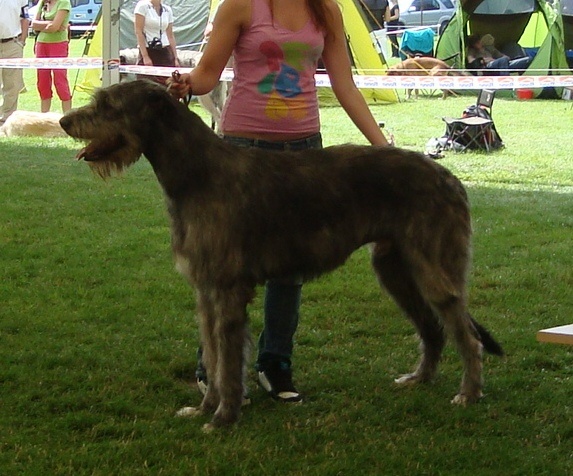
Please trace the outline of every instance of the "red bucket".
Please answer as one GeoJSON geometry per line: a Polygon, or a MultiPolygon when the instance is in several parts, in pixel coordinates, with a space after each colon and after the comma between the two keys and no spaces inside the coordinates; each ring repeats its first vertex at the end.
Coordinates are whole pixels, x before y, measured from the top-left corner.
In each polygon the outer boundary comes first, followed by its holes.
{"type": "Polygon", "coordinates": [[[533,99],[534,97],[534,91],[529,89],[518,89],[516,92],[517,98],[521,100],[526,100],[533,99]]]}

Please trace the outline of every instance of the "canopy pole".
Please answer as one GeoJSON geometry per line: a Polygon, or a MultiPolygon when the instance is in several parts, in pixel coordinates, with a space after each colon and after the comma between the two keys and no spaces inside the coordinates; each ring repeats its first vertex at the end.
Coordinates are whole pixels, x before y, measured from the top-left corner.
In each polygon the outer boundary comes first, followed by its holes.
{"type": "Polygon", "coordinates": [[[119,83],[119,47],[120,19],[120,0],[107,0],[102,2],[102,16],[101,21],[103,22],[102,29],[103,42],[102,47],[102,58],[103,62],[102,71],[102,86],[107,87],[113,84],[119,83]]]}

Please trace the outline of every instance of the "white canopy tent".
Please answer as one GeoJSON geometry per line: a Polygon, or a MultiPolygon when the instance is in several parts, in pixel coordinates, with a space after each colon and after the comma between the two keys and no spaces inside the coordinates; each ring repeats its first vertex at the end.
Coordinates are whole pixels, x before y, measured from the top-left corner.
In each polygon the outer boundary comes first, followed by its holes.
{"type": "MultiPolygon", "coordinates": [[[[102,75],[102,83],[104,87],[119,81],[119,73],[117,61],[119,50],[123,48],[132,48],[137,46],[133,24],[134,20],[134,7],[138,0],[105,0],[102,5],[102,16],[98,26],[102,29],[102,56],[104,63],[102,75]]],[[[179,45],[196,44],[202,38],[209,14],[210,0],[167,0],[167,4],[172,8],[174,16],[174,23],[173,27],[175,36],[179,45]]]]}

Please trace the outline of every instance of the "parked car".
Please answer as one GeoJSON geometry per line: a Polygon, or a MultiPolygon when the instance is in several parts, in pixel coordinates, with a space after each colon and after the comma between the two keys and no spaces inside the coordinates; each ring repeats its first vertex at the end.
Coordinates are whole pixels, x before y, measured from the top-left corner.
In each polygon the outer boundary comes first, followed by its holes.
{"type": "Polygon", "coordinates": [[[72,8],[70,16],[70,24],[73,26],[88,26],[94,24],[97,18],[102,5],[102,0],[71,0],[72,8]]]}
{"type": "MultiPolygon", "coordinates": [[[[83,33],[88,30],[92,29],[92,25],[96,22],[103,0],[71,0],[70,24],[72,33],[83,33]]],[[[28,10],[30,21],[37,17],[36,16],[38,8],[38,1],[32,6],[28,10]]]]}
{"type": "Polygon", "coordinates": [[[433,27],[436,32],[441,33],[449,21],[456,11],[455,0],[409,0],[399,2],[400,8],[400,19],[406,27],[428,26],[433,27]]]}

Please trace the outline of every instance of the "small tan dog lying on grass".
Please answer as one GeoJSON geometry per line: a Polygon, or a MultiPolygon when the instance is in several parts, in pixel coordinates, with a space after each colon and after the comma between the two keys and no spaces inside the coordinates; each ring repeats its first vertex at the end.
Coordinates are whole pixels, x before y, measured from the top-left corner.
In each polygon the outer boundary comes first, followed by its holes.
{"type": "Polygon", "coordinates": [[[18,110],[9,116],[5,122],[0,128],[0,136],[9,137],[35,136],[52,138],[57,137],[66,137],[67,135],[59,124],[62,114],[53,112],[43,113],[30,111],[18,110]]]}
{"type": "MultiPolygon", "coordinates": [[[[387,74],[393,76],[437,76],[460,75],[466,75],[466,73],[457,71],[453,71],[449,65],[443,61],[433,57],[422,57],[417,57],[409,58],[397,64],[392,66],[388,69],[387,74]]],[[[410,100],[413,89],[406,89],[406,98],[410,100]]],[[[442,97],[444,99],[452,92],[444,90],[442,97]]],[[[418,99],[419,89],[414,90],[415,98],[418,99]]]]}

